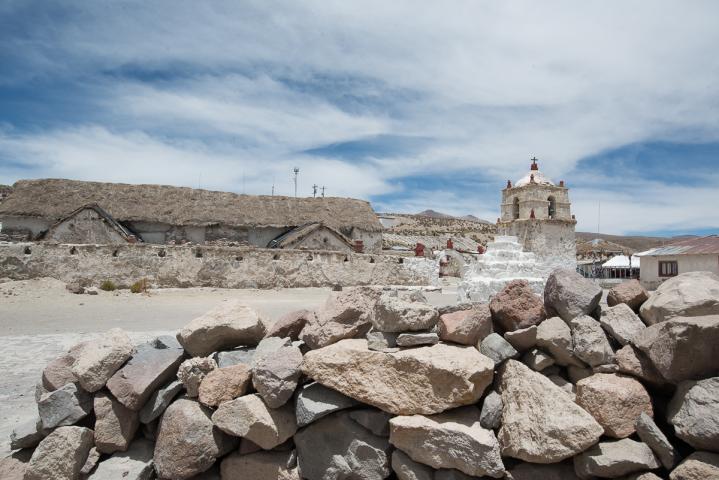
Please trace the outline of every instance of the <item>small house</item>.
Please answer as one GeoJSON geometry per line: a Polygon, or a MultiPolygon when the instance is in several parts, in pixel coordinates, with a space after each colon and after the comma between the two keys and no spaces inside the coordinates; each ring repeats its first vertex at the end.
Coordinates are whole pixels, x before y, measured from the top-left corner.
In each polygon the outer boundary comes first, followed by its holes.
{"type": "Polygon", "coordinates": [[[711,235],[678,241],[637,254],[641,259],[641,282],[647,289],[654,289],[667,279],[683,273],[695,271],[708,271],[719,275],[719,235],[711,235]]]}

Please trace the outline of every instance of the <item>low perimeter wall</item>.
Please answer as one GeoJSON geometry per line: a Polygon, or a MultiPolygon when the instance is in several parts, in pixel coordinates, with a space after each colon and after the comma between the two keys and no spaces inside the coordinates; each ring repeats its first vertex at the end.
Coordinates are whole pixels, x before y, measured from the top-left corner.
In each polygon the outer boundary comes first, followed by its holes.
{"type": "Polygon", "coordinates": [[[99,286],[104,280],[110,280],[120,287],[126,287],[145,277],[156,287],[185,287],[202,286],[224,288],[318,287],[336,285],[431,285],[436,283],[437,272],[434,261],[421,258],[386,255],[355,254],[321,251],[259,249],[240,247],[186,246],[131,244],[119,246],[107,245],[75,245],[36,243],[0,244],[0,278],[23,280],[42,277],[52,277],[68,283],[77,282],[84,286],[99,286]]]}

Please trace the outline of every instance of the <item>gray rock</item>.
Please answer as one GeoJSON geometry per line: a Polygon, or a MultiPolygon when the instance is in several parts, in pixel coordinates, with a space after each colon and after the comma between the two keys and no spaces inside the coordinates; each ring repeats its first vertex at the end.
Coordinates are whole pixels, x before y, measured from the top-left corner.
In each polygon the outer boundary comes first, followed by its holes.
{"type": "Polygon", "coordinates": [[[547,375],[545,371],[541,372],[553,383],[561,389],[570,396],[574,402],[576,398],[576,392],[575,385],[570,382],[561,376],[557,374],[547,375]]]}
{"type": "Polygon", "coordinates": [[[484,398],[482,405],[480,416],[480,424],[483,428],[490,429],[495,429],[501,426],[502,409],[503,405],[501,395],[493,390],[484,398]]]}
{"type": "Polygon", "coordinates": [[[590,317],[585,315],[574,317],[570,322],[572,333],[573,352],[576,357],[593,367],[612,363],[614,358],[614,353],[608,340],[599,322],[590,317]]]}
{"type": "Polygon", "coordinates": [[[525,364],[531,368],[536,371],[541,371],[551,366],[555,363],[554,359],[540,350],[533,348],[522,357],[521,361],[525,364]]]}
{"type": "Polygon", "coordinates": [[[635,337],[634,343],[651,361],[661,375],[668,381],[672,383],[715,376],[719,373],[719,320],[719,315],[685,318],[675,318],[651,326],[635,337]]]}
{"type": "Polygon", "coordinates": [[[387,438],[376,436],[350,418],[346,412],[339,412],[318,420],[295,434],[298,457],[298,464],[303,478],[310,480],[336,480],[352,478],[358,480],[380,480],[390,476],[390,454],[391,448],[387,438]]]}
{"type": "Polygon", "coordinates": [[[72,368],[72,373],[76,376],[81,387],[88,392],[94,392],[103,388],[112,375],[128,360],[135,350],[128,335],[120,329],[112,329],[97,338],[86,342],[82,348],[74,354],[75,359],[72,368]]]}
{"type": "Polygon", "coordinates": [[[394,296],[390,291],[381,295],[374,307],[374,311],[371,319],[373,327],[376,331],[391,332],[401,332],[426,330],[434,327],[437,323],[439,316],[435,308],[428,304],[406,300],[398,296],[394,296]]]}
{"type": "Polygon", "coordinates": [[[480,344],[479,347],[480,352],[494,361],[495,365],[498,365],[504,361],[511,358],[516,358],[519,354],[516,349],[500,335],[496,333],[492,333],[483,339],[480,344]]]}
{"type": "Polygon", "coordinates": [[[567,366],[572,365],[580,367],[585,365],[575,357],[572,339],[572,333],[570,327],[560,317],[553,317],[544,321],[538,326],[537,333],[537,346],[551,354],[557,364],[561,366],[567,366]]]}
{"type": "Polygon", "coordinates": [[[434,480],[475,480],[479,477],[471,476],[467,475],[458,470],[444,469],[439,470],[435,471],[434,480]]]}
{"type": "Polygon", "coordinates": [[[136,432],[139,426],[138,413],[125,407],[105,392],[99,392],[94,399],[94,410],[96,418],[94,435],[96,448],[102,453],[110,454],[119,451],[126,451],[136,432]]]}
{"type": "Polygon", "coordinates": [[[644,353],[633,345],[630,344],[623,347],[615,352],[615,360],[619,372],[633,376],[653,386],[658,387],[666,386],[667,383],[644,353]]]}
{"type": "Polygon", "coordinates": [[[161,336],[137,347],[135,352],[127,363],[111,377],[106,386],[119,402],[128,408],[137,411],[141,409],[157,389],[174,379],[178,367],[184,357],[184,351],[180,344],[172,336],[161,336]]]}
{"type": "Polygon", "coordinates": [[[571,382],[576,383],[584,378],[586,378],[594,374],[593,370],[589,368],[585,368],[574,366],[569,366],[567,369],[568,376],[571,382]]]}
{"type": "Polygon", "coordinates": [[[649,446],[667,470],[671,470],[675,466],[679,459],[678,453],[661,430],[658,427],[652,418],[643,411],[636,420],[636,430],[639,437],[642,441],[649,446]]]}
{"type": "Polygon", "coordinates": [[[376,351],[387,352],[394,352],[398,351],[397,344],[398,333],[382,332],[372,330],[366,334],[368,349],[376,351]]]}
{"type": "Polygon", "coordinates": [[[394,450],[391,457],[391,466],[396,475],[398,480],[433,480],[434,474],[434,469],[414,461],[400,450],[394,450]]]}
{"type": "Polygon", "coordinates": [[[504,337],[517,351],[521,352],[526,351],[532,348],[536,345],[537,337],[537,326],[533,324],[533,326],[523,329],[516,330],[511,332],[505,332],[504,337]]]}
{"type": "Polygon", "coordinates": [[[575,474],[573,463],[569,462],[563,462],[565,463],[549,464],[521,463],[512,468],[508,471],[507,480],[579,480],[579,477],[575,474]]]}
{"type": "Polygon", "coordinates": [[[69,351],[62,354],[51,362],[44,368],[42,376],[42,384],[46,391],[53,391],[69,383],[75,383],[78,381],[77,377],[72,371],[72,367],[78,354],[79,354],[88,342],[82,342],[73,346],[69,351]]]}
{"type": "Polygon", "coordinates": [[[216,353],[214,358],[217,363],[219,368],[240,364],[244,364],[251,366],[255,353],[257,347],[241,346],[229,351],[221,351],[216,353]]]}
{"type": "Polygon", "coordinates": [[[456,469],[468,475],[481,476],[485,475],[496,478],[504,477],[504,467],[500,454],[500,448],[493,431],[480,427],[478,408],[470,406],[456,409],[442,413],[428,416],[419,415],[405,416],[397,416],[390,420],[390,442],[396,447],[403,451],[413,460],[437,468],[456,469]]]}
{"type": "Polygon", "coordinates": [[[177,339],[187,352],[196,357],[206,356],[216,351],[231,349],[241,345],[257,345],[266,333],[266,327],[264,319],[253,309],[237,300],[229,300],[201,316],[194,319],[178,331],[177,339]]]}
{"type": "Polygon", "coordinates": [[[265,338],[272,337],[277,337],[284,338],[288,337],[293,340],[298,340],[300,333],[308,321],[312,321],[315,316],[315,312],[310,310],[303,309],[290,312],[277,319],[272,325],[268,327],[265,338]]]}
{"type": "Polygon", "coordinates": [[[221,463],[221,479],[226,480],[301,480],[296,465],[296,456],[294,452],[272,451],[259,451],[244,455],[239,452],[234,452],[223,459],[221,463]]]}
{"type": "Polygon", "coordinates": [[[573,270],[567,269],[557,269],[551,273],[546,283],[544,291],[544,301],[546,306],[556,311],[563,320],[569,321],[580,315],[590,315],[599,304],[602,294],[602,288],[592,281],[583,277],[573,270]]]}
{"type": "Polygon", "coordinates": [[[119,452],[114,454],[107,459],[99,463],[96,470],[89,476],[87,480],[150,480],[154,477],[153,460],[153,443],[144,439],[140,439],[133,442],[130,447],[126,452],[119,452]]]}
{"type": "Polygon", "coordinates": [[[251,367],[261,358],[271,356],[281,348],[291,346],[292,342],[290,338],[269,337],[260,341],[256,347],[253,357],[251,367]]]}
{"type": "Polygon", "coordinates": [[[35,418],[18,424],[13,430],[10,436],[10,446],[11,450],[15,450],[27,448],[33,448],[39,444],[42,439],[50,433],[50,430],[43,428],[42,421],[38,418],[35,418]]]}
{"type": "Polygon", "coordinates": [[[79,387],[75,384],[71,383],[46,394],[41,397],[37,405],[39,414],[43,428],[48,429],[60,426],[65,426],[72,425],[88,415],[92,411],[93,405],[93,400],[91,395],[79,387]]]}
{"type": "Polygon", "coordinates": [[[185,398],[180,398],[171,404],[160,419],[154,451],[154,459],[155,469],[159,478],[180,479],[188,479],[207,470],[214,464],[216,460],[236,447],[238,441],[215,428],[210,418],[211,410],[195,401],[185,398]]]}
{"type": "Polygon", "coordinates": [[[100,460],[101,454],[96,447],[91,448],[87,458],[80,472],[83,480],[85,476],[89,475],[93,472],[100,460]]]}
{"type": "MultiPolygon", "coordinates": [[[[271,352],[263,352],[258,346],[258,352],[253,360],[252,371],[252,384],[268,406],[272,408],[277,408],[285,404],[292,396],[297,386],[301,373],[300,367],[302,363],[303,356],[299,348],[290,345],[281,347],[271,352]]],[[[264,342],[277,337],[271,337],[262,341],[264,342]]]]}
{"type": "Polygon", "coordinates": [[[707,452],[694,452],[688,457],[675,469],[670,474],[670,480],[705,480],[719,478],[719,454],[707,452]]]}
{"type": "Polygon", "coordinates": [[[605,442],[601,442],[588,450],[578,455],[574,459],[575,470],[580,477],[585,478],[592,476],[607,478],[617,478],[631,473],[659,468],[660,464],[651,450],[646,444],[626,438],[621,440],[605,442]]]}
{"type": "Polygon", "coordinates": [[[216,362],[210,357],[197,357],[186,360],[181,363],[177,372],[177,377],[182,383],[186,390],[188,398],[196,398],[199,394],[199,389],[203,379],[207,376],[207,374],[217,368],[216,362]]]}
{"type": "Polygon", "coordinates": [[[24,480],[67,480],[77,479],[93,445],[93,431],[84,427],[64,426],[58,428],[43,439],[35,450],[28,464],[24,480]]]}
{"type": "Polygon", "coordinates": [[[673,425],[677,436],[696,449],[719,452],[719,376],[703,380],[682,382],[678,387],[669,405],[667,413],[668,421],[673,425]]]}
{"type": "Polygon", "coordinates": [[[182,391],[183,387],[182,383],[178,380],[174,380],[155,392],[150,398],[148,402],[144,405],[140,412],[139,418],[142,424],[146,424],[150,423],[157,419],[165,410],[178,394],[182,391]]]}
{"type": "Polygon", "coordinates": [[[696,271],[684,273],[663,282],[644,304],[640,309],[640,315],[647,325],[653,325],[677,317],[693,317],[715,315],[719,315],[719,276],[709,272],[696,271]]]}
{"type": "Polygon", "coordinates": [[[300,387],[297,395],[295,409],[295,414],[298,426],[303,427],[331,413],[358,405],[357,401],[338,392],[315,382],[300,387]]]}
{"type": "Polygon", "coordinates": [[[622,345],[626,345],[632,341],[634,337],[644,330],[646,326],[628,305],[623,302],[613,307],[602,309],[600,320],[602,327],[618,341],[622,345]]]}
{"type": "Polygon", "coordinates": [[[403,333],[398,335],[396,342],[399,347],[410,347],[426,345],[433,345],[439,342],[439,336],[435,333],[403,333]]]}
{"type": "Polygon", "coordinates": [[[391,415],[380,410],[368,408],[366,409],[353,410],[348,413],[350,418],[358,423],[370,431],[375,435],[379,436],[388,437],[389,435],[389,421],[392,417],[391,415]]]}

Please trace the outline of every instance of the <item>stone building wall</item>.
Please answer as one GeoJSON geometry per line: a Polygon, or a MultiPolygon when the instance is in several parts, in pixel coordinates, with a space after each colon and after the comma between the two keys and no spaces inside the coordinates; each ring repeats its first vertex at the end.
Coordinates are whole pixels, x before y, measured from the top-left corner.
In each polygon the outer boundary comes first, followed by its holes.
{"type": "Polygon", "coordinates": [[[87,208],[80,211],[50,228],[44,236],[45,241],[57,243],[76,243],[81,241],[102,244],[124,244],[129,241],[117,230],[111,225],[95,210],[91,208],[87,208]]]}
{"type": "Polygon", "coordinates": [[[0,278],[20,280],[42,277],[51,277],[64,281],[98,286],[105,280],[110,280],[121,286],[128,286],[144,277],[157,287],[186,287],[199,286],[227,288],[319,287],[337,285],[430,285],[436,283],[438,274],[435,262],[425,258],[299,250],[258,249],[242,247],[185,246],[130,244],[120,246],[104,245],[79,245],[35,243],[0,244],[0,278]]]}
{"type": "Polygon", "coordinates": [[[548,185],[529,184],[525,186],[512,188],[507,188],[502,191],[501,222],[507,222],[511,221],[515,218],[514,211],[514,202],[516,197],[519,202],[519,219],[529,219],[531,215],[531,210],[534,208],[535,218],[540,219],[549,219],[549,198],[553,196],[555,203],[555,210],[553,218],[558,219],[571,220],[570,204],[567,187],[548,185]]]}
{"type": "Polygon", "coordinates": [[[659,277],[659,261],[677,261],[678,274],[696,271],[708,271],[719,275],[719,255],[713,254],[685,254],[683,255],[643,256],[641,256],[640,273],[640,281],[644,287],[650,290],[654,290],[665,281],[671,277],[659,277]]]}
{"type": "Polygon", "coordinates": [[[498,224],[500,235],[516,236],[526,251],[533,252],[547,274],[554,268],[576,268],[576,242],[574,226],[575,221],[527,219],[529,220],[517,220],[507,223],[498,224]]]}

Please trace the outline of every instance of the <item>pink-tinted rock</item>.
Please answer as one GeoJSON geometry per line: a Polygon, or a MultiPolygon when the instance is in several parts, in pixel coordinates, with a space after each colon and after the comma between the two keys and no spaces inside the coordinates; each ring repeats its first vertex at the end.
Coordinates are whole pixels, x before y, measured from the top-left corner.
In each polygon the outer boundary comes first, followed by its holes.
{"type": "Polygon", "coordinates": [[[239,364],[210,371],[201,381],[199,389],[199,399],[202,404],[212,407],[216,407],[221,403],[241,396],[245,394],[250,384],[251,376],[251,371],[249,366],[244,364],[239,364]]]}
{"type": "Polygon", "coordinates": [[[277,337],[284,338],[288,337],[294,340],[298,339],[301,331],[309,321],[314,321],[316,313],[310,310],[303,309],[290,312],[284,315],[277,320],[268,329],[265,338],[272,337],[277,337]]]}
{"type": "Polygon", "coordinates": [[[547,318],[544,303],[540,297],[535,294],[526,280],[515,280],[508,283],[503,290],[493,297],[489,305],[493,320],[499,324],[506,331],[512,331],[537,325],[547,318]]]}
{"type": "Polygon", "coordinates": [[[99,452],[108,454],[120,451],[126,451],[136,432],[139,426],[138,413],[127,408],[104,392],[99,392],[94,399],[94,412],[96,416],[95,429],[95,444],[99,452]]]}
{"type": "Polygon", "coordinates": [[[641,306],[649,297],[648,292],[643,288],[638,280],[632,279],[615,286],[609,292],[607,298],[607,303],[609,307],[612,307],[621,304],[627,304],[633,311],[638,311],[641,306]]]}
{"type": "Polygon", "coordinates": [[[441,340],[466,345],[476,345],[492,332],[492,320],[490,310],[488,304],[478,304],[467,310],[463,310],[442,314],[438,322],[439,336],[441,340]]]}

